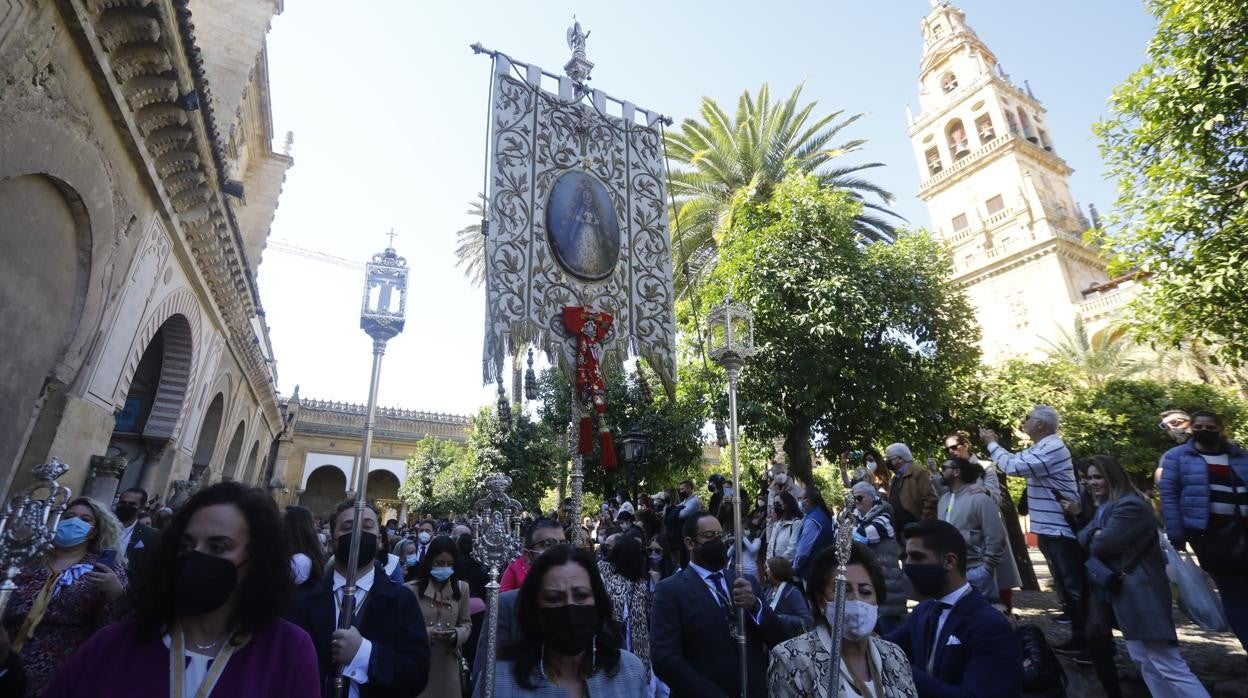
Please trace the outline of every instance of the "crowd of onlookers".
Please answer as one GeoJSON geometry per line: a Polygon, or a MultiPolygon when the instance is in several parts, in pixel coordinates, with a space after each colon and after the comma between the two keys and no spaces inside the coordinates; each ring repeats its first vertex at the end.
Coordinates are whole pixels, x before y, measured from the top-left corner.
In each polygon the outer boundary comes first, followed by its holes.
{"type": "Polygon", "coordinates": [[[228,481],[200,489],[177,512],[151,507],[142,489],[124,490],[110,506],[82,497],[69,503],[49,551],[20,570],[0,631],[0,696],[330,696],[339,683],[351,697],[476,695],[492,680],[495,695],[692,696],[825,696],[834,681],[843,696],[976,696],[1064,695],[1063,674],[1054,651],[1093,666],[1107,696],[1121,695],[1112,630],[1117,629],[1153,696],[1207,696],[1179,652],[1163,537],[1177,550],[1191,549],[1220,592],[1223,613],[1242,645],[1248,639],[1248,454],[1231,439],[1215,413],[1168,411],[1160,424],[1177,443],[1160,457],[1152,502],[1113,457],[1101,455],[1075,461],[1060,436],[1057,412],[1039,404],[1019,424],[1031,446],[1011,452],[987,429],[976,434],[986,450],[976,454],[970,433],[957,432],[943,440],[944,457],[920,462],[906,443],[842,456],[838,464],[851,501],[846,512],[774,463],[761,483],[734,483],[718,475],[653,494],[615,493],[596,514],[569,526],[567,510],[522,523],[522,552],[498,571],[497,662],[490,673],[486,623],[491,576],[475,554],[474,528],[463,516],[384,521],[371,504],[360,513],[356,570],[347,570],[357,512],[351,501],[327,513],[276,505],[264,491],[228,481]],[[1035,582],[1018,512],[1022,511],[1049,569],[1061,606],[1053,614],[1070,628],[1069,639],[1052,647],[1036,627],[1014,621],[1013,592],[1035,582]],[[836,612],[838,520],[853,527],[841,615],[836,612]],[[741,574],[736,573],[733,503],[742,507],[741,574]],[[350,617],[340,617],[347,588],[356,589],[350,617]],[[1022,480],[1024,496],[1011,497],[1010,478],[1022,480]],[[745,684],[741,684],[741,632],[745,632],[745,684]],[[831,655],[839,631],[840,657],[831,655]]]}

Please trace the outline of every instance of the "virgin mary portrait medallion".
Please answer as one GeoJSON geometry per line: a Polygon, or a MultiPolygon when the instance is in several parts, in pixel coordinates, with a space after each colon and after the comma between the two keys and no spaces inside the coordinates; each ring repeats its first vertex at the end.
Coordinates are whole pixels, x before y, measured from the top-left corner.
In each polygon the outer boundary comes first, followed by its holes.
{"type": "Polygon", "coordinates": [[[546,207],[546,225],[549,241],[556,260],[565,271],[582,281],[597,281],[611,276],[618,260],[620,247],[620,235],[618,218],[606,187],[598,180],[585,172],[573,170],[560,175],[551,190],[546,207]]]}

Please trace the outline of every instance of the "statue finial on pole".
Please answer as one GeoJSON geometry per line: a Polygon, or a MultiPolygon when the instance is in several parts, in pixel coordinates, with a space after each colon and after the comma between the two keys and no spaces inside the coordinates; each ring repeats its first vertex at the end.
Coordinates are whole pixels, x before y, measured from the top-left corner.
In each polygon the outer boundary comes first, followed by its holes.
{"type": "Polygon", "coordinates": [[[586,50],[586,41],[591,32],[584,32],[579,22],[574,15],[574,24],[567,31],[567,43],[573,53],[572,57],[564,67],[566,73],[575,83],[580,84],[588,80],[594,64],[587,59],[586,50]]]}

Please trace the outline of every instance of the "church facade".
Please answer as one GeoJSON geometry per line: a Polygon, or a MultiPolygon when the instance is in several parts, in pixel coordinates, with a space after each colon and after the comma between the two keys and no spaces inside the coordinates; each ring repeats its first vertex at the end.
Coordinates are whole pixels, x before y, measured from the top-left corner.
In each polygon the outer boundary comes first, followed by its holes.
{"type": "Polygon", "coordinates": [[[1072,170],[1060,156],[1043,107],[1028,86],[1012,83],[992,52],[967,23],[964,12],[950,3],[933,0],[931,12],[922,20],[923,50],[920,66],[919,114],[910,116],[908,129],[922,177],[918,195],[928,206],[935,234],[950,248],[955,282],[965,290],[982,331],[981,349],[985,363],[995,364],[1011,357],[1041,359],[1063,331],[1070,332],[1081,322],[1091,336],[1108,330],[1124,300],[1133,293],[1132,280],[1107,278],[1107,260],[1082,237],[1093,224],[1082,212],[1068,185],[1072,170]]]}
{"type": "Polygon", "coordinates": [[[273,150],[265,36],[282,0],[13,0],[0,7],[0,322],[0,490],[14,493],[31,483],[30,468],[55,456],[71,467],[61,484],[108,502],[120,488],[138,485],[174,505],[196,486],[227,478],[262,484],[271,476],[276,438],[284,429],[268,332],[255,274],[291,158],[273,150]]]}

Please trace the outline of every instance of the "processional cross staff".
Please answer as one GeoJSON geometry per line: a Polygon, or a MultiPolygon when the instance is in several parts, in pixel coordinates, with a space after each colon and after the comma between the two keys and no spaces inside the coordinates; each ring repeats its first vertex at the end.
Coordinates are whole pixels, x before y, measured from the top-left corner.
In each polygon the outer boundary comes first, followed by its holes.
{"type": "Polygon", "coordinates": [[[832,649],[830,679],[828,694],[829,698],[838,698],[841,683],[839,667],[842,649],[844,616],[847,588],[847,568],[851,553],[854,522],[854,504],[852,491],[846,493],[842,509],[837,518],[837,526],[834,543],[837,564],[835,582],[833,623],[830,629],[832,649]]]}

